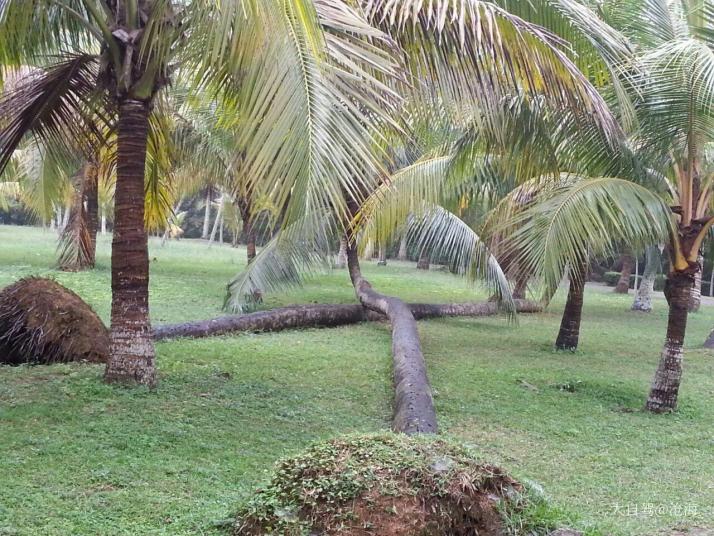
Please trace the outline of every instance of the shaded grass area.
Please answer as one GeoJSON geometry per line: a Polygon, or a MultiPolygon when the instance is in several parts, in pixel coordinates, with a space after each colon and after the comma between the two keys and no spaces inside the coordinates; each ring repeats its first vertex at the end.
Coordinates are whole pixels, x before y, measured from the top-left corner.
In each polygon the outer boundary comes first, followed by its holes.
{"type": "MultiPolygon", "coordinates": [[[[100,366],[0,367],[0,534],[43,535],[86,534],[225,534],[224,523],[255,486],[264,483],[273,461],[317,440],[348,432],[372,432],[387,429],[391,412],[390,336],[386,325],[372,323],[341,328],[160,343],[157,347],[161,384],[156,392],[102,385],[100,366]]],[[[441,319],[419,323],[443,431],[476,447],[485,460],[499,463],[516,476],[540,483],[549,497],[578,516],[583,527],[597,522],[604,531],[626,535],[668,533],[677,528],[714,526],[714,355],[697,348],[714,322],[711,305],[691,317],[680,413],[656,417],[640,412],[658,356],[667,316],[662,301],[651,315],[629,313],[630,299],[597,289],[587,289],[581,349],[575,355],[551,352],[562,306],[561,296],[547,314],[520,317],[518,328],[501,319],[441,319]]],[[[219,314],[226,283],[244,264],[245,250],[175,241],[162,248],[152,239],[152,315],[155,323],[205,318],[219,314]]],[[[0,226],[0,287],[29,274],[51,275],[83,296],[106,321],[109,310],[109,237],[101,237],[97,271],[67,275],[51,270],[55,235],[37,229],[0,226]]],[[[367,262],[364,271],[378,289],[415,301],[447,302],[484,298],[447,273],[415,271],[413,263],[391,263],[385,268],[367,262]]],[[[266,307],[295,303],[355,301],[345,273],[331,273],[317,278],[301,289],[266,299],[266,307]]]]}

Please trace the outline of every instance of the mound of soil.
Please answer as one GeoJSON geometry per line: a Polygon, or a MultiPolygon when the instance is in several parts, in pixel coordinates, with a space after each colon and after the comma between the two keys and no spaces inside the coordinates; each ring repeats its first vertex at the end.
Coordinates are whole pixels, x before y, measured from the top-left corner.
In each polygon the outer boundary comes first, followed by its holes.
{"type": "Polygon", "coordinates": [[[258,492],[239,512],[233,530],[234,535],[254,535],[275,534],[294,536],[303,535],[378,536],[464,536],[468,535],[491,536],[507,534],[547,534],[552,527],[535,527],[522,516],[514,523],[512,519],[528,508],[528,494],[524,487],[495,466],[479,462],[468,449],[433,436],[414,436],[384,434],[373,436],[350,436],[315,445],[300,455],[280,462],[269,485],[258,492]]]}
{"type": "Polygon", "coordinates": [[[108,356],[109,336],[107,329],[93,310],[76,294],[50,279],[32,277],[23,279],[0,291],[0,363],[16,365],[25,363],[36,364],[47,364],[72,361],[105,362],[108,356]]]}

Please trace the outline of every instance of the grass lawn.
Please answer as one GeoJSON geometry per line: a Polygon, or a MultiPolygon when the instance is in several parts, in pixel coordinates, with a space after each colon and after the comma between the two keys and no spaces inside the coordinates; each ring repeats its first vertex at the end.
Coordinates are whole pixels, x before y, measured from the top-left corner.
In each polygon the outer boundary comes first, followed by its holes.
{"type": "MultiPolygon", "coordinates": [[[[264,482],[273,462],[315,440],[345,433],[387,429],[391,412],[390,333],[385,325],[371,323],[340,328],[163,342],[157,345],[160,384],[156,392],[103,385],[101,366],[0,367],[0,535],[165,535],[225,534],[224,524],[251,490],[264,482]]],[[[641,411],[663,339],[666,320],[665,302],[657,300],[653,314],[630,313],[630,298],[592,287],[587,292],[580,349],[575,355],[551,351],[564,298],[561,294],[547,313],[520,317],[519,326],[510,326],[503,318],[431,320],[419,323],[442,432],[468,442],[488,460],[500,463],[517,477],[539,483],[554,503],[575,514],[581,527],[597,524],[604,534],[649,535],[697,527],[714,528],[714,355],[698,348],[714,322],[714,305],[690,317],[685,375],[679,413],[655,417],[641,411]]],[[[228,279],[244,265],[245,251],[190,241],[172,242],[163,247],[151,239],[151,305],[154,324],[218,316],[228,279]]],[[[30,274],[49,275],[76,291],[107,321],[110,307],[109,237],[100,237],[97,270],[69,275],[53,270],[55,234],[38,229],[0,226],[0,287],[30,274]]],[[[413,264],[391,262],[386,268],[367,262],[363,272],[379,290],[415,301],[445,302],[483,299],[484,295],[448,273],[416,271],[413,264]]],[[[292,303],[355,302],[346,272],[321,275],[301,289],[265,299],[268,307],[292,303]]]]}

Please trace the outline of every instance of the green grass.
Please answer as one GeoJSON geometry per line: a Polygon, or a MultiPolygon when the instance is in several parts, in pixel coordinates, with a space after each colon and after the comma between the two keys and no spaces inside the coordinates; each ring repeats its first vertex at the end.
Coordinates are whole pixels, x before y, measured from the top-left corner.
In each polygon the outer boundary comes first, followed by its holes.
{"type": "MultiPolygon", "coordinates": [[[[156,345],[161,383],[156,392],[102,385],[100,366],[0,367],[0,535],[226,534],[220,523],[232,516],[254,487],[264,483],[273,462],[317,440],[352,432],[375,432],[388,428],[391,409],[390,336],[385,324],[365,324],[340,328],[165,342],[156,345]]],[[[563,299],[561,295],[546,314],[520,317],[519,326],[509,326],[503,318],[438,320],[419,322],[442,431],[475,447],[486,460],[498,462],[518,477],[539,483],[556,504],[577,515],[583,527],[597,523],[605,532],[626,535],[647,535],[692,527],[714,527],[714,355],[697,348],[714,324],[714,306],[690,317],[681,409],[675,415],[653,416],[641,411],[663,337],[666,318],[665,304],[657,300],[655,313],[645,315],[628,312],[631,299],[598,289],[588,289],[580,350],[575,355],[551,352],[563,299]]],[[[244,265],[245,250],[185,241],[161,247],[152,239],[152,317],[155,323],[205,318],[220,314],[226,281],[244,265]]],[[[96,271],[68,275],[53,270],[55,235],[38,229],[0,226],[0,287],[29,274],[50,275],[81,294],[106,321],[109,310],[109,241],[101,237],[96,271]]],[[[390,263],[386,268],[368,262],[363,271],[379,290],[417,301],[459,301],[484,298],[448,273],[415,271],[413,264],[390,263]]],[[[354,302],[345,272],[322,275],[299,290],[266,298],[267,306],[316,302],[354,302]]]]}

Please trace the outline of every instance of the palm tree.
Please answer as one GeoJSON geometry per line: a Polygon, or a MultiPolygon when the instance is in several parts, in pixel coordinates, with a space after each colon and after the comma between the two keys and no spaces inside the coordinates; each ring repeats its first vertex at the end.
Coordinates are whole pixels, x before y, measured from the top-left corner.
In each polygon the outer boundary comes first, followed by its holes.
{"type": "MultiPolygon", "coordinates": [[[[639,238],[641,247],[658,241],[657,234],[667,242],[671,262],[665,285],[665,293],[669,306],[667,333],[659,364],[646,405],[647,409],[654,412],[666,412],[676,409],[682,373],[683,347],[691,288],[700,269],[698,258],[703,241],[714,222],[711,204],[714,177],[711,154],[714,132],[711,128],[714,112],[710,104],[714,95],[714,54],[711,25],[714,6],[710,1],[668,2],[664,0],[613,0],[603,3],[600,11],[607,21],[629,38],[634,52],[633,58],[619,67],[621,85],[630,97],[632,115],[628,116],[630,145],[643,164],[639,173],[622,176],[628,180],[648,185],[672,209],[663,213],[652,202],[633,204],[635,189],[630,188],[601,213],[594,209],[606,193],[595,191],[611,187],[606,181],[592,187],[588,196],[572,194],[571,207],[575,207],[570,222],[563,221],[562,234],[551,233],[550,252],[544,254],[548,262],[559,267],[576,259],[577,249],[567,235],[590,241],[594,236],[603,244],[607,241],[597,233],[606,230],[608,221],[612,221],[611,229],[628,233],[639,238]],[[649,222],[644,218],[647,209],[653,219],[649,222]],[[672,229],[663,234],[666,225],[672,229]],[[615,213],[620,223],[612,219],[615,213]]],[[[535,239],[532,248],[545,246],[541,239],[535,239]]],[[[551,222],[563,214],[552,216],[551,222]]]]}
{"type": "Polygon", "coordinates": [[[654,288],[655,278],[660,266],[660,251],[657,245],[647,247],[645,255],[645,268],[639,286],[636,291],[634,300],[632,306],[632,311],[650,312],[652,309],[652,295],[654,288]]]}
{"type": "Polygon", "coordinates": [[[393,75],[393,62],[376,44],[387,39],[342,2],[314,4],[308,0],[231,2],[150,0],[42,0],[34,2],[4,0],[0,4],[1,64],[18,65],[61,57],[4,97],[0,105],[0,170],[29,131],[55,147],[83,144],[90,155],[105,139],[105,131],[115,132],[117,142],[112,273],[111,347],[105,380],[156,385],[156,373],[148,303],[149,260],[144,222],[145,178],[148,146],[160,143],[156,121],[158,100],[173,75],[193,78],[203,87],[208,85],[241,101],[244,113],[240,119],[247,135],[247,158],[252,176],[281,199],[299,204],[316,197],[344,208],[343,188],[355,192],[355,177],[377,175],[376,164],[367,149],[372,122],[385,118],[391,96],[384,96],[374,72],[386,77],[393,75]],[[108,130],[96,128],[96,117],[103,119],[108,130]],[[292,188],[299,176],[300,187],[292,188]],[[332,143],[322,143],[330,135],[332,143]]]}

